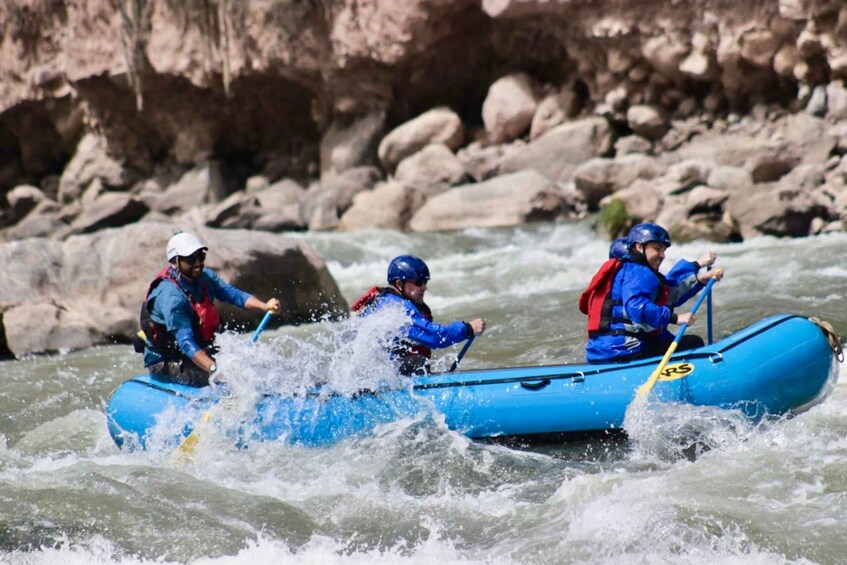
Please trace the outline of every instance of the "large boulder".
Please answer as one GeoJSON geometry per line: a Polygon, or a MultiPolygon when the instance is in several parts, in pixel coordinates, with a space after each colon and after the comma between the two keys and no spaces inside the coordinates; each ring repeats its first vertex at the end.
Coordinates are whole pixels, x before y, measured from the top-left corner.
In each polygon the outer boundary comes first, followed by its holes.
{"type": "Polygon", "coordinates": [[[545,96],[538,104],[530,126],[530,139],[533,140],[539,137],[551,129],[576,116],[580,110],[581,100],[570,85],[545,96]]]}
{"type": "Polygon", "coordinates": [[[464,139],[464,127],[461,120],[457,114],[448,108],[444,107],[439,107],[424,113],[412,120],[401,125],[393,130],[383,138],[378,147],[378,156],[385,169],[392,173],[399,162],[430,144],[435,143],[441,143],[447,146],[452,150],[458,149],[464,139]]]}
{"type": "Polygon", "coordinates": [[[516,73],[502,78],[492,84],[482,106],[482,117],[491,142],[498,143],[514,140],[529,129],[538,104],[534,91],[534,86],[531,78],[526,73],[516,73]]]}
{"type": "Polygon", "coordinates": [[[353,204],[355,196],[361,192],[371,190],[382,178],[380,171],[374,167],[357,167],[348,170],[339,175],[334,175],[323,179],[318,183],[312,183],[306,193],[300,200],[300,215],[311,230],[325,230],[338,228],[339,219],[353,204]]]}
{"type": "Polygon", "coordinates": [[[341,218],[338,227],[339,231],[351,231],[368,228],[403,229],[407,220],[410,200],[410,190],[404,185],[395,181],[388,181],[379,184],[372,190],[360,192],[353,198],[353,204],[344,214],[341,218]]]}
{"type": "Polygon", "coordinates": [[[670,128],[670,124],[667,118],[660,109],[649,105],[634,105],[627,110],[626,117],[629,126],[635,134],[650,140],[655,141],[661,139],[670,128]]]}
{"type": "Polygon", "coordinates": [[[548,131],[543,135],[526,145],[514,147],[504,155],[500,165],[500,173],[506,173],[529,169],[536,171],[547,177],[552,182],[569,182],[577,166],[593,157],[604,156],[611,150],[613,143],[613,133],[605,118],[593,117],[562,124],[548,131]]]}
{"type": "Polygon", "coordinates": [[[383,132],[385,124],[385,111],[374,111],[363,115],[348,119],[336,118],[321,140],[320,149],[321,174],[322,178],[334,176],[356,167],[371,165],[376,161],[376,152],[380,137],[383,132]]]}
{"type": "Polygon", "coordinates": [[[817,217],[827,217],[828,213],[826,208],[814,200],[810,194],[794,187],[787,187],[780,183],[762,183],[750,187],[743,191],[732,192],[725,204],[725,208],[737,225],[742,238],[747,239],[761,235],[800,237],[809,235],[812,222],[817,217]]]}
{"type": "Polygon", "coordinates": [[[429,198],[446,190],[452,186],[458,185],[468,180],[468,175],[461,161],[444,144],[432,144],[399,163],[393,179],[408,187],[411,192],[411,210],[416,211],[429,198]]]}
{"type": "MultiPolygon", "coordinates": [[[[144,222],[120,228],[103,230],[94,234],[73,236],[62,242],[38,237],[0,245],[0,261],[7,265],[0,288],[0,311],[9,353],[16,355],[82,348],[100,343],[128,342],[137,328],[137,317],[150,280],[166,264],[164,252],[167,240],[179,228],[171,224],[144,222]]],[[[282,311],[273,324],[309,322],[327,315],[338,316],[346,310],[346,303],[320,255],[301,241],[274,234],[236,230],[219,230],[202,228],[192,229],[209,247],[207,265],[232,284],[262,299],[277,296],[282,303],[282,311]]],[[[253,328],[258,321],[261,313],[249,312],[221,304],[222,318],[229,328],[253,328]]]]}
{"type": "Polygon", "coordinates": [[[590,159],[574,170],[574,185],[577,192],[581,194],[589,209],[595,209],[601,199],[616,191],[624,189],[638,179],[648,180],[661,176],[665,171],[666,167],[654,158],[638,154],[629,154],[614,159],[600,158],[590,159]]]}
{"type": "Polygon", "coordinates": [[[100,136],[91,133],[83,136],[78,145],[76,153],[64,170],[59,183],[58,198],[61,203],[67,203],[77,199],[91,182],[95,180],[101,181],[105,187],[117,188],[125,186],[129,181],[131,176],[120,161],[109,155],[107,141],[100,136]]]}
{"type": "Polygon", "coordinates": [[[552,220],[564,216],[568,209],[565,194],[544,176],[534,171],[525,171],[489,179],[481,183],[459,186],[432,198],[411,218],[410,228],[414,231],[456,230],[473,227],[494,227],[520,225],[531,221],[552,220]]]}
{"type": "Polygon", "coordinates": [[[225,199],[227,195],[226,185],[219,162],[211,161],[184,173],[178,181],[166,187],[163,192],[146,195],[145,202],[153,210],[167,214],[172,214],[186,211],[192,208],[209,203],[216,203],[225,199]]]}

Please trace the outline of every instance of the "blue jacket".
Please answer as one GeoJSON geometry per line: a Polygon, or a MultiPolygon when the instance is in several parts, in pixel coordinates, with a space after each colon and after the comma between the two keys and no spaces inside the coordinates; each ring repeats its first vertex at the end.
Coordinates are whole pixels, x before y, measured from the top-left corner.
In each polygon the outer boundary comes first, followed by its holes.
{"type": "MultiPolygon", "coordinates": [[[[164,325],[174,338],[181,353],[190,359],[201,349],[194,335],[193,324],[195,314],[190,302],[183,292],[170,281],[164,280],[151,293],[147,300],[154,299],[150,316],[154,322],[164,325]]],[[[193,283],[189,283],[182,278],[178,279],[179,284],[197,300],[202,301],[204,287],[210,297],[243,308],[247,300],[251,295],[225,282],[211,269],[205,267],[200,277],[193,283]]],[[[149,366],[164,360],[163,355],[146,346],[144,353],[144,365],[149,366]]]]}
{"type": "Polygon", "coordinates": [[[611,297],[613,303],[611,315],[615,320],[610,327],[613,332],[617,329],[618,335],[607,334],[589,337],[586,349],[586,361],[591,362],[610,361],[638,353],[645,348],[645,340],[658,339],[669,342],[675,338],[667,329],[674,309],[688,300],[704,287],[696,278],[698,268],[694,263],[686,260],[679,260],[665,278],[668,288],[667,306],[657,304],[662,291],[662,282],[659,275],[646,264],[625,259],[612,284],[611,297]]]}
{"type": "Polygon", "coordinates": [[[368,315],[390,305],[401,306],[404,310],[409,320],[400,330],[401,334],[413,342],[420,344],[428,348],[445,348],[462,341],[471,336],[473,331],[465,321],[454,321],[446,325],[442,325],[427,319],[418,307],[412,301],[391,292],[385,292],[362,314],[368,315]]]}

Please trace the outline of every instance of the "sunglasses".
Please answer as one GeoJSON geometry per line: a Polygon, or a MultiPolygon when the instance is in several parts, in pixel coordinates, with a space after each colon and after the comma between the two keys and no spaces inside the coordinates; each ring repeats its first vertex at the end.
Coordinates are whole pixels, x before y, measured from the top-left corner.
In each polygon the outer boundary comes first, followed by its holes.
{"type": "Polygon", "coordinates": [[[193,265],[199,262],[204,262],[206,258],[206,251],[198,251],[189,256],[181,257],[181,260],[185,262],[189,265],[193,265]]]}

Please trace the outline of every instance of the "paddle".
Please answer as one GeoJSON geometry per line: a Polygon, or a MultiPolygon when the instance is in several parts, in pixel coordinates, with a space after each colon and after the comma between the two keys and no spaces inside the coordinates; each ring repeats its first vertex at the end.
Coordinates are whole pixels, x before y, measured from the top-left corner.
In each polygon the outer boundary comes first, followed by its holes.
{"type": "MultiPolygon", "coordinates": [[[[175,451],[182,456],[192,456],[199,440],[200,428],[206,425],[211,419],[213,409],[218,405],[217,403],[205,411],[198,424],[194,427],[192,431],[181,443],[175,451]]],[[[264,316],[253,335],[251,339],[251,343],[255,343],[268,324],[272,316],[272,312],[268,311],[264,316]]]]}
{"type": "Polygon", "coordinates": [[[272,317],[272,312],[268,311],[264,316],[260,322],[251,339],[251,343],[256,343],[258,339],[263,332],[266,328],[269,322],[272,317]]]}
{"type": "MultiPolygon", "coordinates": [[[[646,399],[677,347],[689,324],[685,323],[680,326],[679,331],[658,366],[650,376],[647,381],[638,388],[636,394],[636,399],[642,400],[646,399]]],[[[695,303],[691,311],[691,315],[695,314],[705,297],[709,295],[716,279],[712,278],[708,282],[704,290],[695,303]]]]}
{"type": "Polygon", "coordinates": [[[464,346],[460,352],[457,358],[453,363],[448,371],[449,372],[454,372],[470,347],[475,339],[475,335],[471,335],[467,340],[464,346]]]}
{"type": "MultiPolygon", "coordinates": [[[[711,293],[709,293],[707,299],[707,342],[710,346],[713,342],[713,298],[711,293]]],[[[707,271],[711,271],[711,266],[707,267],[707,271]]]]}

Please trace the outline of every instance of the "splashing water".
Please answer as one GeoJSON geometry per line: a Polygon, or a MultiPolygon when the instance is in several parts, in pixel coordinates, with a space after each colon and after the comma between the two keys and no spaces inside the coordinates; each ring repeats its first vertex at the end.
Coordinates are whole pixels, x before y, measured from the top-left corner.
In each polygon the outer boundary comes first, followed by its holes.
{"type": "Polygon", "coordinates": [[[666,403],[645,398],[636,398],[627,409],[624,420],[624,427],[630,440],[633,459],[648,462],[673,462],[682,459],[694,460],[702,454],[713,449],[719,449],[742,442],[757,430],[762,423],[753,423],[742,411],[708,406],[699,406],[683,403],[666,403]]]}
{"type": "MultiPolygon", "coordinates": [[[[255,343],[235,334],[221,335],[218,360],[224,382],[212,384],[223,399],[200,414],[196,411],[167,410],[160,415],[150,437],[150,450],[166,453],[174,450],[178,431],[187,426],[197,430],[192,433],[189,463],[194,462],[195,443],[202,441],[207,444],[199,450],[209,455],[214,451],[230,451],[233,445],[247,447],[254,439],[268,437],[263,431],[268,422],[279,422],[276,432],[287,438],[292,431],[295,437],[291,441],[312,445],[316,441],[326,441],[342,428],[353,430],[356,424],[338,421],[333,428],[321,428],[325,412],[332,412],[339,406],[338,397],[352,397],[367,392],[393,390],[410,391],[412,380],[398,373],[388,351],[409,322],[403,307],[390,305],[366,317],[355,316],[339,321],[326,320],[311,328],[308,336],[298,335],[298,329],[290,329],[255,343]],[[281,403],[269,397],[284,399],[281,403]]],[[[430,403],[409,399],[408,395],[399,395],[396,404],[387,399],[370,417],[378,418],[374,423],[413,414],[417,411],[432,412],[430,403]]]]}
{"type": "Polygon", "coordinates": [[[388,354],[392,342],[398,334],[398,329],[408,323],[402,308],[384,308],[372,315],[365,317],[354,316],[338,321],[324,320],[312,328],[309,336],[298,336],[295,330],[253,343],[246,341],[244,337],[229,333],[220,336],[218,360],[229,389],[234,395],[255,398],[258,394],[273,393],[287,395],[303,394],[319,384],[327,392],[349,395],[364,389],[400,388],[406,385],[406,380],[399,376],[395,365],[388,354]]]}

